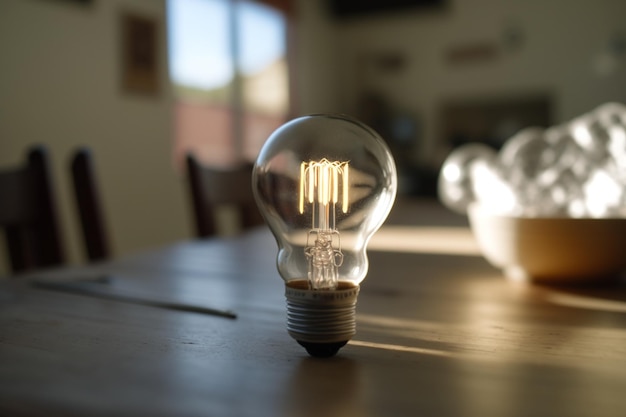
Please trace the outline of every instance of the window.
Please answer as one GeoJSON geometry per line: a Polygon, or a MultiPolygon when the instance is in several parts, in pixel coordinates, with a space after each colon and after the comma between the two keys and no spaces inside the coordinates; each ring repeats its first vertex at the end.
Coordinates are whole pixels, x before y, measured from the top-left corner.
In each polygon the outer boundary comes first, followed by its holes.
{"type": "Polygon", "coordinates": [[[288,109],[288,77],[286,53],[286,18],[281,12],[271,7],[248,0],[167,0],[169,63],[175,101],[174,156],[176,165],[182,168],[185,154],[192,151],[204,164],[221,166],[233,164],[241,160],[253,160],[270,133],[286,120],[288,109]]]}

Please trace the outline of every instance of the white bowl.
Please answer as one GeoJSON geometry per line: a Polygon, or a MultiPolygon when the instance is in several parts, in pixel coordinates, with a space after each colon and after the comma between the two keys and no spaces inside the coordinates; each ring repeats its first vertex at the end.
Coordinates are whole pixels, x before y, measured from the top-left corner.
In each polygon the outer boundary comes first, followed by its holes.
{"type": "Polygon", "coordinates": [[[513,279],[559,283],[604,281],[617,278],[626,267],[626,218],[572,218],[562,217],[544,218],[518,217],[492,214],[475,203],[469,207],[468,214],[471,228],[485,258],[493,265],[502,269],[506,276],[513,279]]]}

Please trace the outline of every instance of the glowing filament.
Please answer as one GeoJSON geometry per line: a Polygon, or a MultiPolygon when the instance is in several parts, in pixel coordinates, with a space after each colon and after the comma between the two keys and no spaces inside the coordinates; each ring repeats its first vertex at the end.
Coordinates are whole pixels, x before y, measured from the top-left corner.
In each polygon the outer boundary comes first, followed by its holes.
{"type": "Polygon", "coordinates": [[[342,211],[347,214],[349,206],[349,166],[348,162],[329,161],[325,158],[319,161],[302,162],[300,169],[300,181],[299,212],[304,214],[304,207],[305,201],[311,204],[316,203],[326,207],[330,204],[336,204],[340,201],[339,197],[342,196],[341,203],[342,211]]]}
{"type": "Polygon", "coordinates": [[[305,202],[311,205],[311,225],[305,249],[305,255],[309,262],[308,279],[311,289],[337,289],[339,277],[338,267],[343,263],[343,256],[339,239],[339,233],[335,228],[335,214],[336,204],[341,204],[342,212],[347,213],[349,208],[349,166],[348,162],[329,161],[325,158],[319,161],[302,162],[300,167],[299,206],[299,212],[304,214],[305,202]]]}

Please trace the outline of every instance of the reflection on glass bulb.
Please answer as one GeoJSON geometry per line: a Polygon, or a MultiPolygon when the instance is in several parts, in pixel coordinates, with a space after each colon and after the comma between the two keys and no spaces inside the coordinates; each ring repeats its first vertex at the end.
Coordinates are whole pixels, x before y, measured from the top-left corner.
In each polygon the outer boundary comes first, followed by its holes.
{"type": "Polygon", "coordinates": [[[278,246],[277,265],[279,273],[286,283],[287,310],[287,325],[289,333],[314,356],[331,356],[354,335],[356,326],[354,312],[360,283],[365,278],[368,268],[366,246],[374,232],[382,225],[394,202],[397,185],[395,164],[385,143],[372,129],[351,118],[334,115],[315,115],[299,118],[285,124],[273,133],[263,147],[255,164],[253,175],[253,190],[259,208],[275,236],[278,246]]]}

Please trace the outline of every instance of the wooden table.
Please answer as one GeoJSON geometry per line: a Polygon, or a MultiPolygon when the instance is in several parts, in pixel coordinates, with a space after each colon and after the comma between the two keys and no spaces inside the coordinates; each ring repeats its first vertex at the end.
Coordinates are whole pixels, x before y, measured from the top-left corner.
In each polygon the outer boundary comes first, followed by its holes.
{"type": "Polygon", "coordinates": [[[123,293],[234,310],[239,317],[231,319],[33,288],[29,279],[5,280],[0,285],[0,415],[33,416],[324,416],[626,416],[626,291],[621,284],[611,288],[555,288],[509,283],[479,255],[463,219],[445,215],[431,204],[418,203],[392,218],[371,243],[370,272],[359,294],[357,336],[332,359],[312,359],[286,332],[283,284],[275,269],[275,243],[265,228],[234,238],[181,243],[94,266],[62,269],[45,274],[48,279],[81,279],[105,274],[113,279],[107,286],[123,293]]]}

